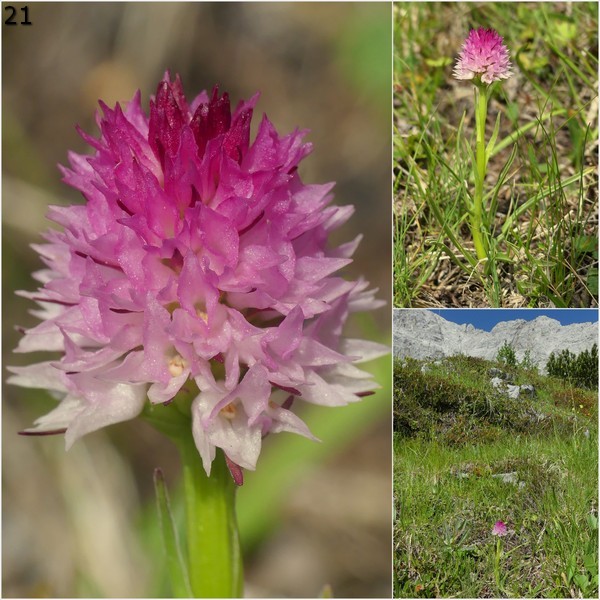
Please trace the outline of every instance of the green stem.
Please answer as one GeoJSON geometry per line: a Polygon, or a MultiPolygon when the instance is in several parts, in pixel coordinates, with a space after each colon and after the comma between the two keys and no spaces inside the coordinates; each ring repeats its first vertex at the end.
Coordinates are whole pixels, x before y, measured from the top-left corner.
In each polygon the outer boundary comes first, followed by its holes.
{"type": "Polygon", "coordinates": [[[195,597],[204,598],[234,598],[243,596],[243,575],[239,541],[235,511],[235,484],[227,467],[223,452],[219,450],[213,463],[210,478],[206,474],[192,436],[190,432],[175,439],[182,459],[186,510],[186,525],[190,583],[195,597]]]}
{"type": "Polygon", "coordinates": [[[485,180],[487,165],[485,135],[485,129],[487,117],[487,96],[486,89],[481,86],[475,86],[476,108],[476,141],[475,190],[471,215],[471,229],[476,252],[478,259],[482,260],[487,258],[487,251],[483,233],[483,188],[485,180]]]}
{"type": "Polygon", "coordinates": [[[497,588],[501,591],[500,565],[501,549],[501,542],[499,536],[496,542],[496,550],[494,564],[494,571],[496,584],[497,588]]]}
{"type": "Polygon", "coordinates": [[[223,451],[218,450],[212,465],[210,477],[206,473],[192,435],[192,421],[190,415],[190,403],[197,391],[191,389],[186,392],[181,391],[170,405],[148,405],[144,411],[144,417],[159,430],[168,435],[178,447],[182,463],[185,501],[187,547],[187,569],[193,597],[206,598],[235,598],[243,596],[243,573],[235,507],[235,496],[236,486],[228,469],[223,451]]]}

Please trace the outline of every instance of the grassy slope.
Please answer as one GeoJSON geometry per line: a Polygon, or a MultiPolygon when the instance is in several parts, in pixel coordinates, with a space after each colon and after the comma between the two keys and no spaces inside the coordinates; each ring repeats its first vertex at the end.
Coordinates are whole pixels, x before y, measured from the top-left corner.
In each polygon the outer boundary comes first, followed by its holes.
{"type": "Polygon", "coordinates": [[[493,364],[463,357],[451,359],[423,375],[417,362],[395,367],[395,428],[397,432],[395,440],[395,537],[394,580],[396,597],[589,597],[598,595],[597,566],[597,393],[570,389],[559,381],[518,371],[512,373],[516,383],[535,382],[538,397],[510,403],[494,393],[488,382],[487,369],[493,364]],[[509,532],[501,541],[501,556],[497,555],[496,539],[490,533],[497,519],[506,522],[509,532]],[[493,475],[515,473],[519,484],[505,483],[493,475]],[[547,415],[540,423],[534,415],[547,415]]]}

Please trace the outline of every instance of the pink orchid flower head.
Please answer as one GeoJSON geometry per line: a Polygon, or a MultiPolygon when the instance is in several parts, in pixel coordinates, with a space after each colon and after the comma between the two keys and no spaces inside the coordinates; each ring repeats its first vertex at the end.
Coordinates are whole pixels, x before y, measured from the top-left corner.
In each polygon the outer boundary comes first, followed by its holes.
{"type": "Polygon", "coordinates": [[[13,385],[51,389],[60,400],[56,408],[36,421],[27,434],[64,433],[67,448],[87,433],[138,416],[149,402],[168,412],[175,397],[188,397],[193,437],[208,475],[217,449],[223,449],[233,475],[255,467],[266,434],[287,431],[314,439],[306,424],[291,410],[297,401],[337,407],[357,401],[379,386],[357,364],[387,353],[389,349],[376,343],[344,337],[342,329],[350,313],[382,307],[365,280],[349,281],[336,273],[349,263],[361,237],[334,248],[328,242],[329,235],[351,217],[353,207],[331,205],[333,185],[304,185],[298,173],[299,162],[312,150],[300,129],[281,137],[265,115],[252,142],[249,130],[258,94],[231,110],[229,97],[215,89],[188,100],[178,75],[173,82],[168,72],[159,84],[148,115],[143,111],[139,91],[128,104],[111,108],[100,102],[99,138],[80,132],[94,151],[89,155],[69,154],[70,166],[62,168],[65,182],[84,194],[84,205],[50,207],[48,217],[63,228],[45,233],[45,243],[34,246],[47,267],[35,275],[41,285],[36,292],[20,292],[40,306],[41,323],[25,332],[16,352],[54,351],[61,357],[11,369],[13,385]]]}
{"type": "Polygon", "coordinates": [[[503,44],[503,38],[494,30],[481,27],[471,30],[464,43],[453,72],[454,77],[460,80],[479,80],[483,83],[488,85],[496,81],[507,79],[511,74],[508,48],[503,44]]]}
{"type": "Polygon", "coordinates": [[[494,526],[492,530],[492,535],[496,536],[501,537],[505,536],[507,533],[507,528],[506,524],[502,521],[497,521],[494,526]]]}

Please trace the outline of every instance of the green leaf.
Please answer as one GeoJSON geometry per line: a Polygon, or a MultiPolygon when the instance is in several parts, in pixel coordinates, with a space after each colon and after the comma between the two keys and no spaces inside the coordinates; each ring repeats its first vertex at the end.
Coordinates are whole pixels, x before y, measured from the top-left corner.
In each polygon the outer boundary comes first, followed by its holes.
{"type": "Polygon", "coordinates": [[[179,544],[178,535],[172,513],[168,494],[161,469],[156,468],[154,472],[154,481],[161,532],[169,576],[174,597],[183,598],[189,598],[193,597],[189,579],[188,570],[179,544]]]}
{"type": "Polygon", "coordinates": [[[492,191],[492,195],[490,203],[490,212],[493,216],[496,212],[496,208],[498,203],[498,195],[508,176],[511,167],[517,155],[517,145],[515,144],[508,159],[504,165],[499,175],[492,191]]]}
{"type": "Polygon", "coordinates": [[[590,513],[587,517],[587,521],[588,527],[589,527],[593,530],[597,530],[598,528],[598,517],[595,515],[590,513]]]}
{"type": "Polygon", "coordinates": [[[491,84],[485,87],[485,91],[486,99],[489,100],[499,86],[501,82],[497,81],[496,81],[491,84]]]}
{"type": "Polygon", "coordinates": [[[581,166],[585,145],[587,141],[587,128],[583,129],[576,118],[570,118],[567,122],[572,144],[572,149],[569,155],[574,165],[575,169],[579,170],[581,166]]]}
{"type": "Polygon", "coordinates": [[[578,33],[577,30],[577,26],[573,23],[569,21],[560,21],[555,24],[555,34],[560,40],[564,42],[568,42],[575,39],[578,33]]]}
{"type": "Polygon", "coordinates": [[[429,66],[434,67],[445,67],[451,65],[453,61],[450,57],[440,57],[435,59],[425,59],[425,63],[429,66]]]}
{"type": "Polygon", "coordinates": [[[567,580],[569,583],[572,581],[577,569],[576,558],[573,554],[567,560],[566,570],[567,580]]]}
{"type": "Polygon", "coordinates": [[[574,249],[577,254],[591,254],[595,252],[598,246],[598,239],[596,236],[584,235],[579,235],[574,240],[574,249]]]}
{"type": "Polygon", "coordinates": [[[501,114],[502,113],[498,112],[496,120],[494,129],[486,148],[486,163],[490,157],[493,150],[499,133],[501,114]]]}
{"type": "Polygon", "coordinates": [[[586,575],[579,574],[575,574],[573,578],[574,583],[577,585],[584,594],[587,589],[589,585],[589,581],[586,575]]]}
{"type": "Polygon", "coordinates": [[[439,247],[441,247],[451,260],[461,269],[469,274],[469,276],[478,276],[477,270],[477,260],[476,256],[469,254],[468,256],[463,254],[471,266],[471,268],[462,261],[453,251],[448,245],[442,242],[438,242],[439,247]]]}
{"type": "Polygon", "coordinates": [[[479,180],[479,175],[478,171],[476,167],[476,159],[473,150],[469,144],[465,144],[465,147],[469,156],[471,162],[473,166],[473,173],[476,185],[479,180]]]}
{"type": "Polygon", "coordinates": [[[549,64],[549,60],[547,56],[538,54],[534,54],[533,52],[523,52],[520,56],[521,63],[526,70],[535,72],[537,73],[543,69],[549,64]]]}
{"type": "Polygon", "coordinates": [[[594,296],[598,297],[598,269],[594,268],[591,268],[588,273],[587,278],[587,286],[589,290],[594,296]]]}
{"type": "Polygon", "coordinates": [[[459,251],[471,265],[475,269],[478,262],[477,258],[465,249],[460,242],[458,238],[452,230],[444,218],[436,202],[434,201],[429,204],[429,205],[435,216],[438,222],[448,237],[459,251]]]}
{"type": "Polygon", "coordinates": [[[585,567],[589,572],[593,574],[597,572],[598,568],[596,557],[592,555],[586,555],[583,559],[583,563],[585,567]]]}

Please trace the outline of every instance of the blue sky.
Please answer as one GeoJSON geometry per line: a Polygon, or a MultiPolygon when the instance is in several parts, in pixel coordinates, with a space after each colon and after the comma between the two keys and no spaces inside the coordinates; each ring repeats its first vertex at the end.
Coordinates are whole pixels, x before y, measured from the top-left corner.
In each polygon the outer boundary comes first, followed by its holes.
{"type": "Polygon", "coordinates": [[[478,309],[430,309],[435,313],[450,321],[461,324],[470,323],[479,329],[490,331],[498,322],[519,319],[532,320],[540,316],[545,316],[557,320],[563,325],[586,322],[598,322],[598,309],[483,309],[478,309]]]}

